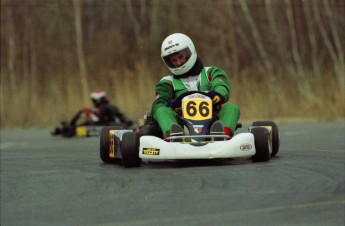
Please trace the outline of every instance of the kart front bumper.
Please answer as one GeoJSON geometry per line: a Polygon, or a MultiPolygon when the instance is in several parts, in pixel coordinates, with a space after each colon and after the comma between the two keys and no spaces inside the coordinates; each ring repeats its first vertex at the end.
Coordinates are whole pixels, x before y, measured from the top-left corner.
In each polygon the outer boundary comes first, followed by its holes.
{"type": "Polygon", "coordinates": [[[256,150],[255,149],[254,137],[252,133],[241,133],[226,141],[217,141],[204,144],[201,144],[201,146],[197,146],[192,144],[184,143],[172,142],[168,142],[156,137],[152,136],[143,136],[140,138],[139,157],[143,159],[153,160],[153,159],[157,160],[192,159],[207,159],[228,158],[249,157],[255,155],[256,150]]]}

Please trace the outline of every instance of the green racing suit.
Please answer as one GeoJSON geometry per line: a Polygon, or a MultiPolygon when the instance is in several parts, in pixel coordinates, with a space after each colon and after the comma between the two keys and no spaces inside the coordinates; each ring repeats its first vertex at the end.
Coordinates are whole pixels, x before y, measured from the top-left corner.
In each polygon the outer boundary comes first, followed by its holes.
{"type": "Polygon", "coordinates": [[[156,98],[152,105],[151,111],[154,118],[160,127],[165,137],[169,134],[171,125],[178,122],[179,114],[171,108],[166,106],[168,101],[175,99],[187,91],[198,91],[207,93],[212,90],[216,91],[224,97],[224,102],[218,114],[218,118],[222,122],[224,126],[230,129],[232,133],[235,131],[240,115],[240,111],[237,105],[228,103],[231,91],[231,84],[225,72],[221,69],[212,65],[211,67],[204,67],[199,75],[184,77],[181,78],[171,75],[163,77],[156,85],[156,98]]]}

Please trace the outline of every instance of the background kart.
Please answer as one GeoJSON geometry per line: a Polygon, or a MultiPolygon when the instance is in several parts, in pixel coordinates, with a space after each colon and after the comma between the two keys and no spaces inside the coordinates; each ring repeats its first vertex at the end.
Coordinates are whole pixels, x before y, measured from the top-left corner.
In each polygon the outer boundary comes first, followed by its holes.
{"type": "MultiPolygon", "coordinates": [[[[99,125],[85,125],[81,126],[77,126],[75,129],[75,135],[78,137],[89,137],[100,136],[102,129],[105,126],[99,125]]],[[[128,127],[127,125],[123,123],[124,124],[118,124],[110,126],[111,127],[114,129],[119,130],[123,130],[123,129],[128,127]]]]}
{"type": "MultiPolygon", "coordinates": [[[[62,122],[62,126],[61,128],[57,128],[50,134],[55,135],[60,135],[67,138],[74,137],[89,137],[100,136],[100,135],[102,128],[106,125],[87,125],[71,126],[66,123],[64,125],[62,122]],[[59,130],[58,131],[58,132],[55,131],[59,130]]],[[[118,130],[122,130],[128,128],[127,124],[121,123],[112,123],[111,127],[114,129],[118,130]]],[[[129,127],[132,128],[134,127],[129,127]]]]}
{"type": "MultiPolygon", "coordinates": [[[[206,94],[199,92],[188,92],[180,97],[182,101],[182,122],[188,132],[187,135],[170,137],[162,139],[162,132],[149,113],[145,115],[145,122],[143,126],[139,127],[134,131],[130,130],[120,130],[115,127],[109,126],[103,127],[100,134],[100,156],[103,162],[108,163],[113,163],[120,159],[125,167],[137,167],[141,165],[142,160],[163,160],[194,159],[212,159],[235,158],[246,158],[251,157],[253,161],[258,162],[268,161],[271,156],[275,156],[279,150],[279,133],[277,125],[271,121],[257,121],[252,123],[248,128],[248,132],[236,134],[232,137],[225,135],[218,135],[210,134],[210,129],[212,125],[218,118],[213,113],[212,101],[206,94]]],[[[238,123],[238,127],[243,126],[238,123]]]]}

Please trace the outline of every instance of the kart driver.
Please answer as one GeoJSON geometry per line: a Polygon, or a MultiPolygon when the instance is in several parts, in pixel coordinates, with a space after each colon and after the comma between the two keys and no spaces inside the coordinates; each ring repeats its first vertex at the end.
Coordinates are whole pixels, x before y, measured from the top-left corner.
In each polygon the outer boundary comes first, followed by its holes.
{"type": "Polygon", "coordinates": [[[110,104],[107,98],[106,99],[106,94],[104,91],[100,90],[96,90],[92,92],[90,96],[94,106],[98,111],[98,119],[94,120],[94,124],[99,125],[106,125],[110,123],[120,124],[124,124],[127,126],[132,126],[132,121],[128,120],[120,110],[114,105],[110,104]]]}
{"type": "Polygon", "coordinates": [[[151,111],[154,118],[163,132],[164,137],[180,135],[184,135],[184,130],[178,122],[179,117],[181,113],[181,100],[176,98],[187,91],[199,91],[207,93],[212,99],[214,112],[218,115],[218,119],[212,126],[210,130],[210,134],[224,134],[232,137],[237,125],[240,115],[240,111],[237,105],[228,103],[230,98],[231,86],[230,82],[225,72],[216,66],[204,67],[203,63],[198,56],[194,45],[191,39],[185,35],[178,32],[167,37],[163,42],[161,46],[161,58],[172,74],[164,77],[157,83],[155,90],[156,92],[156,98],[152,105],[151,111]]]}
{"type": "Polygon", "coordinates": [[[89,108],[85,108],[77,112],[69,123],[63,122],[61,123],[61,127],[57,127],[51,134],[56,135],[61,134],[68,137],[75,135],[75,129],[77,126],[88,125],[121,125],[127,128],[133,125],[132,121],[128,120],[118,108],[114,105],[110,104],[108,99],[106,97],[106,93],[101,90],[94,90],[90,95],[92,101],[95,108],[94,110],[89,108]],[[85,121],[78,122],[83,119],[85,121]]]}

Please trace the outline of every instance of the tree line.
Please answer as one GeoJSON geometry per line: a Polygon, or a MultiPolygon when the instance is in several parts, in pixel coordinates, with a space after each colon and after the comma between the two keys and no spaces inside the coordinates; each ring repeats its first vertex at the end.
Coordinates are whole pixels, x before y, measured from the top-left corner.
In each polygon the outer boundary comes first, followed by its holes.
{"type": "MultiPolygon", "coordinates": [[[[251,82],[264,82],[271,85],[270,90],[273,94],[278,94],[283,83],[287,80],[292,81],[299,96],[311,103],[320,106],[324,100],[323,96],[330,83],[324,82],[330,79],[337,95],[344,96],[345,91],[344,60],[345,20],[345,0],[203,0],[115,0],[1,0],[1,116],[2,126],[12,123],[25,124],[53,121],[70,113],[77,103],[81,102],[85,105],[89,102],[88,94],[92,88],[103,87],[121,103],[120,97],[135,92],[135,81],[139,79],[142,91],[147,87],[154,97],[154,83],[167,72],[160,58],[160,46],[163,39],[168,35],[175,32],[185,33],[193,39],[199,54],[204,61],[224,68],[230,76],[236,80],[243,74],[248,74],[251,82]],[[51,101],[68,110],[54,109],[54,116],[42,120],[31,111],[40,107],[46,114],[52,111],[51,101]],[[13,108],[29,111],[27,119],[17,120],[22,117],[11,112],[13,108]],[[282,81],[278,75],[285,75],[282,81]]],[[[122,104],[126,111],[127,105],[122,104]]]]}

